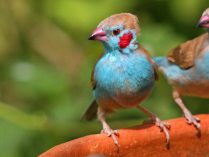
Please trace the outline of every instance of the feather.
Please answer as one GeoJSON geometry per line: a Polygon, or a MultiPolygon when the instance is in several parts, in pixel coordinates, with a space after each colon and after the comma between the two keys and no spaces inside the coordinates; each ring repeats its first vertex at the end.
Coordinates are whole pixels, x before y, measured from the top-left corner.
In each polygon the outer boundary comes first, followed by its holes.
{"type": "Polygon", "coordinates": [[[169,61],[178,65],[183,69],[187,69],[192,67],[194,66],[196,57],[197,57],[204,47],[205,45],[205,43],[208,39],[208,33],[206,33],[192,40],[190,40],[182,44],[181,44],[175,48],[170,51],[168,56],[167,56],[169,61]]]}
{"type": "Polygon", "coordinates": [[[140,31],[140,29],[138,25],[138,18],[136,16],[129,13],[123,13],[119,14],[116,14],[111,16],[107,18],[101,22],[100,23],[98,26],[98,27],[102,27],[102,28],[106,27],[110,27],[122,24],[124,24],[124,29],[128,29],[135,30],[137,35],[140,31]]]}
{"type": "Polygon", "coordinates": [[[144,53],[147,57],[147,58],[152,65],[154,70],[155,81],[156,80],[160,79],[159,78],[159,76],[157,72],[158,67],[157,69],[157,64],[155,62],[151,57],[149,53],[144,47],[140,45],[138,49],[138,52],[140,52],[140,51],[144,53]]]}
{"type": "MultiPolygon", "coordinates": [[[[90,82],[91,80],[91,84],[93,91],[96,87],[96,80],[94,78],[94,72],[96,64],[96,62],[91,73],[90,82]]],[[[104,53],[100,54],[97,60],[97,61],[102,57],[104,53]]]]}
{"type": "Polygon", "coordinates": [[[83,119],[89,121],[90,121],[96,118],[97,114],[98,105],[95,99],[89,106],[85,112],[82,118],[83,119]]]}

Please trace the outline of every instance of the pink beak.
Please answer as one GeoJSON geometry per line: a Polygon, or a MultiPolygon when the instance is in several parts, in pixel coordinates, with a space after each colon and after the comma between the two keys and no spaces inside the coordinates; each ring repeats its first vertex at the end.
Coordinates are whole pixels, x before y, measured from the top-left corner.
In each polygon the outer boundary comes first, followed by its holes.
{"type": "Polygon", "coordinates": [[[198,27],[209,28],[209,15],[203,15],[200,19],[199,24],[198,22],[198,27]]]}
{"type": "Polygon", "coordinates": [[[107,41],[107,39],[105,31],[101,28],[97,28],[92,34],[89,38],[89,40],[94,40],[103,41],[107,41]]]}

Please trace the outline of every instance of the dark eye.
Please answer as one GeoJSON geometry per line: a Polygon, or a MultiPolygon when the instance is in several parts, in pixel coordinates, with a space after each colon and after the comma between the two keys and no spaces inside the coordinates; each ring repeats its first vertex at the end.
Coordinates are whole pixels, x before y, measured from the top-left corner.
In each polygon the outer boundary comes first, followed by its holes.
{"type": "Polygon", "coordinates": [[[120,29],[116,29],[112,31],[112,35],[116,36],[116,35],[120,34],[120,29]]]}
{"type": "Polygon", "coordinates": [[[203,24],[209,24],[209,21],[205,21],[203,22],[201,23],[203,24]]]}

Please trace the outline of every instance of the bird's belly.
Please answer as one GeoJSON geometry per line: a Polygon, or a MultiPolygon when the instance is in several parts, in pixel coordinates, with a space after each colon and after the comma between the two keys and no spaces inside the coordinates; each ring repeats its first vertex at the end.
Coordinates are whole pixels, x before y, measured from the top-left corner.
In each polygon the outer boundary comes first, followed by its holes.
{"type": "Polygon", "coordinates": [[[196,96],[196,97],[209,98],[209,74],[207,73],[203,73],[194,68],[189,71],[184,72],[178,77],[173,78],[169,78],[169,81],[172,85],[181,95],[196,96]]]}
{"type": "Polygon", "coordinates": [[[183,70],[179,68],[175,68],[175,72],[173,69],[169,68],[166,70],[170,73],[172,73],[172,75],[169,75],[169,81],[174,87],[176,89],[183,95],[196,96],[196,97],[209,98],[209,51],[208,51],[196,60],[195,65],[195,66],[190,69],[186,70],[183,70]],[[176,77],[171,77],[171,76],[175,76],[176,77]]]}
{"type": "Polygon", "coordinates": [[[191,70],[190,79],[192,81],[190,81],[185,89],[186,91],[187,89],[187,95],[195,96],[205,98],[209,98],[209,51],[205,51],[205,53],[200,56],[196,61],[195,63],[195,67],[191,70]]]}
{"type": "Polygon", "coordinates": [[[125,108],[129,108],[137,106],[137,105],[149,96],[150,92],[148,89],[146,92],[142,93],[139,95],[131,95],[133,96],[127,95],[112,95],[108,92],[107,92],[102,89],[103,90],[96,89],[94,92],[95,97],[97,102],[105,111],[110,112],[111,112],[117,109],[125,108]]]}
{"type": "Polygon", "coordinates": [[[204,98],[209,98],[209,81],[203,81],[201,82],[193,82],[189,84],[183,86],[181,85],[182,86],[176,85],[175,88],[183,95],[192,96],[204,98]]]}
{"type": "Polygon", "coordinates": [[[125,107],[135,106],[145,99],[148,95],[149,94],[154,83],[155,82],[150,82],[150,83],[143,87],[142,87],[136,82],[132,80],[124,80],[120,78],[120,81],[117,80],[119,79],[118,77],[114,79],[114,77],[112,77],[112,83],[111,81],[107,84],[103,85],[103,84],[98,85],[95,90],[95,96],[98,101],[100,105],[104,105],[104,106],[108,105],[116,106],[116,108],[125,107]],[[100,102],[101,100],[101,104],[100,102]]]}
{"type": "Polygon", "coordinates": [[[151,65],[148,64],[148,62],[143,63],[143,64],[147,63],[145,67],[140,67],[144,65],[130,64],[134,62],[131,61],[127,63],[128,62],[124,62],[118,63],[121,61],[117,61],[113,63],[112,62],[108,60],[109,61],[106,60],[105,64],[101,63],[100,64],[96,66],[95,73],[95,77],[97,84],[96,88],[94,92],[97,102],[101,105],[106,107],[117,108],[135,106],[147,97],[147,96],[150,92],[154,84],[154,72],[151,65]]]}

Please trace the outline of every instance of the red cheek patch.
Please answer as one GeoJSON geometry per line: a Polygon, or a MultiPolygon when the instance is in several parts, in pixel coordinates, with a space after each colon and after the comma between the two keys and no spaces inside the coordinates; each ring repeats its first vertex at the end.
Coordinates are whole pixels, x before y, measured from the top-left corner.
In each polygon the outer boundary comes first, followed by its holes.
{"type": "Polygon", "coordinates": [[[120,48],[126,48],[130,43],[133,37],[132,33],[128,32],[130,33],[127,33],[120,37],[120,39],[119,44],[120,48]]]}

